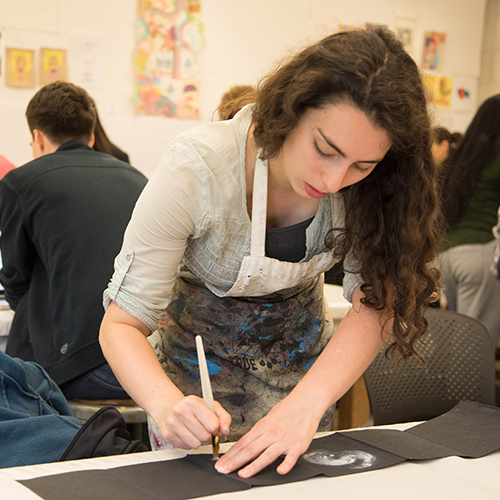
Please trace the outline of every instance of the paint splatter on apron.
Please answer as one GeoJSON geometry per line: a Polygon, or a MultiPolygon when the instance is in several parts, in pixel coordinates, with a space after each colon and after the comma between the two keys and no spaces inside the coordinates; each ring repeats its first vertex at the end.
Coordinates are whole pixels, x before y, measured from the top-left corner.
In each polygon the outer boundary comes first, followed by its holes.
{"type": "MultiPolygon", "coordinates": [[[[303,263],[283,262],[265,257],[264,249],[267,202],[267,163],[257,160],[255,173],[253,201],[251,254],[243,259],[238,278],[232,288],[222,296],[216,295],[206,287],[178,278],[173,291],[172,300],[159,324],[159,339],[155,347],[160,363],[171,380],[186,395],[193,394],[201,396],[201,388],[194,336],[200,334],[203,338],[215,399],[233,416],[228,440],[235,441],[247,432],[296,386],[326,345],[333,332],[333,325],[323,295],[323,279],[320,273],[332,266],[332,253],[318,255],[303,263]]],[[[156,425],[150,419],[150,437],[153,450],[168,446],[156,425]]],[[[318,430],[331,430],[333,426],[333,406],[324,415],[318,430]]]]}

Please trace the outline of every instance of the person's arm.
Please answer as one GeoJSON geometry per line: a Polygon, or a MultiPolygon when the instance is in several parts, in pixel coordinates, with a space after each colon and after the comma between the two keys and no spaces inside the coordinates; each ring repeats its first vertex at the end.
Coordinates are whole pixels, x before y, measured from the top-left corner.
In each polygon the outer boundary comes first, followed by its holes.
{"type": "Polygon", "coordinates": [[[105,313],[100,332],[100,341],[103,352],[119,381],[136,403],[140,406],[153,418],[167,442],[177,447],[185,449],[193,449],[210,440],[212,435],[228,434],[231,416],[215,401],[216,416],[207,408],[201,398],[190,395],[185,396],[170,380],[164,372],[153,349],[147,340],[150,330],[144,324],[112,302],[105,313]]]}
{"type": "Polygon", "coordinates": [[[15,310],[20,301],[29,289],[37,253],[34,245],[29,236],[28,231],[25,212],[17,194],[8,185],[5,178],[0,184],[0,244],[3,266],[0,272],[0,281],[5,289],[5,297],[11,308],[15,310]]]}
{"type": "MultiPolygon", "coordinates": [[[[387,310],[376,311],[361,304],[362,294],[358,286],[353,295],[353,306],[337,328],[332,338],[307,374],[288,396],[279,403],[244,436],[217,462],[216,469],[223,473],[229,473],[254,460],[238,473],[243,477],[250,477],[274,461],[281,455],[287,455],[277,470],[279,474],[286,474],[293,467],[300,455],[306,451],[317,429],[324,412],[344,394],[364,372],[384,344],[389,334],[381,334],[381,325],[391,317],[387,310]]],[[[386,331],[392,331],[392,319],[386,324],[386,331]]]]}
{"type": "Polygon", "coordinates": [[[210,175],[203,167],[197,168],[200,162],[191,150],[176,142],[169,149],[139,199],[125,234],[123,248],[115,262],[115,273],[105,296],[105,304],[110,301],[101,326],[100,341],[103,353],[123,387],[136,402],[153,418],[167,442],[177,447],[188,449],[197,447],[204,441],[210,440],[211,434],[227,433],[231,417],[216,403],[217,416],[207,409],[201,398],[182,393],[167,377],[146,337],[157,327],[157,321],[169,303],[179,264],[185,251],[188,240],[196,229],[196,214],[206,197],[203,190],[206,183],[202,175],[210,175]]]}

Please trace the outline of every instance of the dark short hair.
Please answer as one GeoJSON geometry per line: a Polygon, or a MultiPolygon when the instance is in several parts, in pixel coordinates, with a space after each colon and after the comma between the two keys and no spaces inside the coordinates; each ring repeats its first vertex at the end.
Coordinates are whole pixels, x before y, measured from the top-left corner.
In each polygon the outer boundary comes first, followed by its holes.
{"type": "Polygon", "coordinates": [[[58,145],[73,139],[90,140],[95,128],[96,118],[95,104],[86,91],[82,88],[71,83],[60,81],[56,81],[41,88],[30,101],[27,107],[26,116],[31,133],[36,129],[44,133],[51,142],[58,145]]]}

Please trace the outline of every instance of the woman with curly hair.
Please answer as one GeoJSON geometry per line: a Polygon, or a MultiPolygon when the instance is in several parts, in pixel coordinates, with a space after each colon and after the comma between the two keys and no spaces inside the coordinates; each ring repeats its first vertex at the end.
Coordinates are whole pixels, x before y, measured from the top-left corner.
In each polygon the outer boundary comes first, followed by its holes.
{"type": "Polygon", "coordinates": [[[332,430],[334,404],[360,376],[392,333],[389,350],[405,359],[415,353],[415,344],[428,328],[422,312],[436,293],[438,273],[432,268],[438,215],[429,121],[418,67],[389,30],[380,28],[332,34],[285,61],[258,85],[255,103],[244,107],[233,119],[204,124],[180,135],[171,143],[137,205],[115,264],[115,273],[105,296],[106,313],[101,328],[102,349],[118,378],[134,400],[148,412],[153,449],[168,445],[187,449],[196,448],[216,434],[238,442],[215,464],[218,471],[226,474],[247,464],[238,474],[248,478],[283,454],[287,456],[277,469],[280,474],[288,473],[318,430],[332,430]],[[344,259],[344,294],[353,306],[334,332],[323,296],[322,273],[344,259]],[[216,401],[214,414],[205,407],[200,395],[195,336],[203,336],[216,401]],[[158,338],[151,343],[145,338],[158,328],[158,338]]]}

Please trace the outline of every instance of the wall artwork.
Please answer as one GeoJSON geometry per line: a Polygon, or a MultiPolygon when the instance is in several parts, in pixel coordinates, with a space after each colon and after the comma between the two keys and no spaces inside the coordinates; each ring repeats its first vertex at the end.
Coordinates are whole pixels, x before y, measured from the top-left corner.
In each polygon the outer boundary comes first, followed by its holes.
{"type": "Polygon", "coordinates": [[[67,81],[68,79],[66,50],[60,49],[40,48],[40,85],[45,85],[58,80],[67,81]]]}
{"type": "Polygon", "coordinates": [[[452,106],[455,111],[475,112],[477,105],[477,98],[478,78],[455,77],[454,82],[452,100],[452,106]]]}
{"type": "Polygon", "coordinates": [[[427,103],[441,108],[451,108],[452,104],[453,88],[453,78],[444,76],[424,74],[422,78],[427,103]]]}
{"type": "Polygon", "coordinates": [[[5,68],[6,78],[5,83],[7,87],[22,88],[35,88],[34,50],[13,48],[7,47],[6,50],[6,55],[5,68]]]}
{"type": "Polygon", "coordinates": [[[414,58],[415,58],[415,29],[416,23],[415,19],[409,18],[396,18],[394,21],[394,32],[399,41],[403,44],[404,50],[414,58]]]}
{"type": "Polygon", "coordinates": [[[421,67],[424,70],[431,70],[442,71],[444,62],[444,57],[446,42],[446,33],[441,33],[432,31],[426,31],[424,37],[424,43],[421,67]]]}
{"type": "Polygon", "coordinates": [[[135,61],[137,110],[140,114],[189,119],[199,118],[200,67],[200,54],[204,46],[203,27],[200,16],[201,8],[201,0],[138,0],[138,15],[136,21],[136,40],[135,61]]]}

